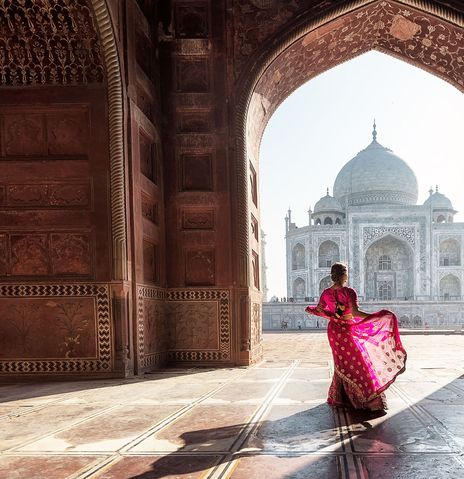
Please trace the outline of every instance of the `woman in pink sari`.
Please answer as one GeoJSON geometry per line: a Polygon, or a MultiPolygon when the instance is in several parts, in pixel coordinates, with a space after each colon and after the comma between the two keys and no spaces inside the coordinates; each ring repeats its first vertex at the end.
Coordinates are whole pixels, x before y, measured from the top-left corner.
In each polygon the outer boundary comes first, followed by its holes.
{"type": "Polygon", "coordinates": [[[328,394],[328,403],[335,406],[348,406],[357,409],[379,410],[387,408],[384,392],[405,369],[407,355],[399,337],[398,322],[395,314],[387,310],[383,310],[370,314],[359,310],[356,291],[351,288],[344,286],[348,279],[347,268],[343,263],[335,263],[331,269],[332,286],[323,291],[317,306],[307,306],[306,312],[328,319],[328,337],[333,356],[335,373],[328,394]]]}

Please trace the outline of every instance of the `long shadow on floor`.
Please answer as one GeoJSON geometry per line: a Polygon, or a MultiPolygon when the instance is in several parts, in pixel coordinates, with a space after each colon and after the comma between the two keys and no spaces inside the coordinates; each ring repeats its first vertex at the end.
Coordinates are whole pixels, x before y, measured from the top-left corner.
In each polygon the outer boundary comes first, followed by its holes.
{"type": "MultiPolygon", "coordinates": [[[[137,383],[146,383],[175,377],[200,375],[212,371],[217,371],[220,369],[202,368],[181,369],[171,368],[173,369],[162,370],[131,378],[111,379],[98,379],[92,380],[76,378],[65,382],[55,381],[38,382],[37,380],[24,382],[7,382],[0,383],[0,404],[4,404],[13,401],[32,399],[38,397],[42,398],[49,396],[109,388],[120,387],[125,385],[130,386],[137,383]]],[[[7,377],[3,379],[7,381],[7,377]]]]}
{"type": "Polygon", "coordinates": [[[392,410],[386,414],[332,408],[324,403],[316,406],[300,405],[301,411],[286,415],[286,410],[291,411],[293,406],[273,406],[268,415],[247,437],[244,431],[247,425],[241,424],[225,427],[188,431],[178,437],[185,443],[180,450],[164,456],[126,457],[104,475],[104,479],[158,479],[170,477],[194,477],[209,468],[240,458],[239,462],[232,475],[224,477],[263,479],[280,478],[297,479],[310,478],[333,479],[341,476],[345,467],[344,477],[391,479],[418,477],[464,477],[464,466],[458,455],[463,455],[464,435],[464,375],[407,407],[401,396],[403,387],[409,387],[406,382],[400,383],[392,405],[392,410]],[[340,441],[338,425],[340,420],[344,442],[340,441]],[[227,450],[237,451],[234,456],[225,452],[224,443],[228,444],[227,450]],[[352,462],[351,467],[347,462],[349,456],[352,462]]]}

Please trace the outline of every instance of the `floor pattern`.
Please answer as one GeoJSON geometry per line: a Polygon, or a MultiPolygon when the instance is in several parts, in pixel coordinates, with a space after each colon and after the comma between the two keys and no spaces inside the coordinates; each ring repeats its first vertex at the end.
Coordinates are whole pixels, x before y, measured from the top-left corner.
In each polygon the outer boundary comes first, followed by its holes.
{"type": "Polygon", "coordinates": [[[404,342],[409,354],[408,369],[388,391],[390,410],[382,416],[329,407],[325,401],[332,373],[330,355],[324,334],[316,333],[265,334],[266,361],[253,368],[223,369],[173,369],[158,371],[135,379],[16,384],[0,385],[0,478],[17,479],[66,479],[249,478],[435,479],[464,477],[464,366],[462,360],[464,335],[406,336],[404,342]]]}

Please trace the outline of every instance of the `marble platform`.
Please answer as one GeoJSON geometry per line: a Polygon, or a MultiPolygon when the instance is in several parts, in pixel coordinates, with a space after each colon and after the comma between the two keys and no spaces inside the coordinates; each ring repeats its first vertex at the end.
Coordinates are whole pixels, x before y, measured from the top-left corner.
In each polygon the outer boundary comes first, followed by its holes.
{"type": "Polygon", "coordinates": [[[324,402],[332,373],[330,355],[324,333],[265,334],[266,361],[252,368],[224,369],[173,369],[156,371],[139,379],[5,384],[0,386],[0,479],[121,479],[200,478],[272,479],[277,478],[435,479],[464,478],[464,335],[404,336],[404,342],[409,354],[407,370],[388,391],[390,410],[382,416],[331,408],[324,402]]]}

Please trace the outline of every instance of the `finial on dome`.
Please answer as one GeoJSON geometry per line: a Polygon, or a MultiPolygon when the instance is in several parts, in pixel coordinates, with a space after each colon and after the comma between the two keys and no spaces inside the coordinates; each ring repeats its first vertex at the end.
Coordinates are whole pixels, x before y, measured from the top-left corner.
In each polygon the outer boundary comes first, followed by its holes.
{"type": "Polygon", "coordinates": [[[436,185],[436,191],[438,194],[438,185],[436,185]]]}
{"type": "Polygon", "coordinates": [[[329,196],[329,189],[327,186],[327,196],[329,196]]]}
{"type": "Polygon", "coordinates": [[[429,191],[429,195],[432,196],[433,192],[433,187],[431,186],[429,191]]]}
{"type": "Polygon", "coordinates": [[[377,134],[376,127],[376,123],[374,118],[373,129],[372,133],[373,139],[373,141],[376,141],[377,134]]]}

